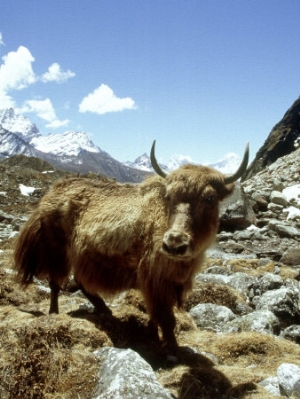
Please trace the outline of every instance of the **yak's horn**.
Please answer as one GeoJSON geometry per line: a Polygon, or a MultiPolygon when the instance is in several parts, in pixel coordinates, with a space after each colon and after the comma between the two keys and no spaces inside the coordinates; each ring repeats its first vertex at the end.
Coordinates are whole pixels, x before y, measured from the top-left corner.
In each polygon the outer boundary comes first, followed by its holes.
{"type": "Polygon", "coordinates": [[[245,150],[243,159],[237,171],[233,174],[225,177],[225,181],[224,179],[225,184],[229,184],[234,182],[240,178],[245,172],[246,171],[249,159],[249,143],[247,143],[245,150]]]}
{"type": "Polygon", "coordinates": [[[154,140],[152,146],[150,154],[150,158],[152,166],[155,172],[160,176],[164,178],[166,178],[167,174],[162,170],[157,161],[155,155],[155,146],[156,140],[154,140]]]}

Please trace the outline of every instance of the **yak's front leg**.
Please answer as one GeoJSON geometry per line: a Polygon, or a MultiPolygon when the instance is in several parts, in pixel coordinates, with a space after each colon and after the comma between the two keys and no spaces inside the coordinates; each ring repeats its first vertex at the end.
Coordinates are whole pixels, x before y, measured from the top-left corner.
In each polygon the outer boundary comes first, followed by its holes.
{"type": "Polygon", "coordinates": [[[60,286],[55,282],[51,280],[50,280],[49,284],[51,292],[50,297],[50,305],[49,314],[55,313],[57,314],[59,313],[58,302],[58,297],[60,290],[60,286]]]}
{"type": "Polygon", "coordinates": [[[178,347],[174,332],[176,323],[175,317],[173,311],[173,304],[169,302],[166,298],[151,298],[150,304],[148,301],[148,311],[150,316],[149,327],[155,331],[155,326],[160,326],[162,331],[163,339],[163,346],[171,350],[176,350],[178,347]]]}
{"type": "Polygon", "coordinates": [[[168,349],[174,350],[178,348],[178,345],[176,340],[174,331],[175,329],[176,322],[174,314],[172,308],[165,308],[157,314],[156,315],[156,319],[158,323],[158,324],[161,328],[163,337],[163,346],[167,348],[168,349]]]}

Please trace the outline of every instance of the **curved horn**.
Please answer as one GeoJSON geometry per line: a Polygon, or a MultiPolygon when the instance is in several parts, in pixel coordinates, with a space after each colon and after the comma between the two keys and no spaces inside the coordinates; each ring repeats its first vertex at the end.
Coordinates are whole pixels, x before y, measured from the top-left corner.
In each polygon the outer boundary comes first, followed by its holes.
{"type": "Polygon", "coordinates": [[[246,145],[243,159],[238,169],[234,174],[227,176],[226,176],[224,180],[225,184],[229,184],[234,182],[240,178],[244,173],[246,171],[249,159],[249,143],[246,144],[246,145]]]}
{"type": "Polygon", "coordinates": [[[154,170],[158,175],[164,178],[166,178],[167,174],[162,170],[157,161],[155,155],[155,146],[156,140],[154,140],[151,148],[150,157],[151,163],[154,170]]]}

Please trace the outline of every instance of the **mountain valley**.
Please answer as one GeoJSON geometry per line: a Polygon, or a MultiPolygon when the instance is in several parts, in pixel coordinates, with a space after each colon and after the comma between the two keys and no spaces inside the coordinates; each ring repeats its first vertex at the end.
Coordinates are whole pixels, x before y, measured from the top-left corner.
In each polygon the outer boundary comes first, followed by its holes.
{"type": "MultiPolygon", "coordinates": [[[[61,136],[62,140],[73,138],[69,154],[55,142],[55,135],[43,136],[39,142],[40,132],[28,120],[14,119],[14,112],[6,115],[0,131],[0,146],[2,157],[0,164],[0,358],[0,397],[4,399],[20,398],[25,399],[92,399],[120,397],[156,397],[170,399],[222,399],[226,398],[263,399],[300,396],[300,306],[300,149],[297,145],[298,130],[288,132],[294,141],[288,154],[284,153],[273,162],[259,169],[261,161],[256,157],[252,165],[254,172],[237,185],[235,192],[220,210],[221,225],[216,242],[208,252],[204,270],[196,275],[194,287],[184,302],[183,310],[176,310],[177,327],[175,332],[180,346],[180,355],[167,355],[148,330],[145,304],[138,292],[132,290],[112,298],[105,299],[113,315],[97,314],[71,277],[59,296],[60,315],[48,315],[50,295],[48,281],[36,279],[25,289],[16,283],[13,267],[13,251],[20,230],[39,200],[53,183],[63,177],[81,175],[94,180],[112,178],[121,181],[137,182],[149,174],[149,157],[144,153],[132,166],[137,165],[145,171],[125,166],[91,143],[85,135],[67,132],[61,136]],[[51,153],[44,151],[52,146],[51,153]]],[[[274,132],[271,139],[268,149],[274,148],[274,132]]],[[[219,168],[226,167],[226,163],[214,165],[219,168]]],[[[280,155],[280,143],[275,150],[280,155]]],[[[282,134],[284,121],[279,126],[282,134]]]]}

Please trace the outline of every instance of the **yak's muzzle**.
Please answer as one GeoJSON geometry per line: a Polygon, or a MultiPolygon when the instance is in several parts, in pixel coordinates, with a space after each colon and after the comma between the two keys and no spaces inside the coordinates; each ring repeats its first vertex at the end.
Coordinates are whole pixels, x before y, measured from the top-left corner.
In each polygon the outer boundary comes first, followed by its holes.
{"type": "Polygon", "coordinates": [[[186,257],[190,255],[191,251],[191,236],[190,231],[191,231],[190,204],[180,204],[175,207],[174,212],[170,220],[170,225],[169,230],[165,233],[163,237],[162,248],[162,252],[169,256],[176,257],[186,257]]]}
{"type": "Polygon", "coordinates": [[[164,235],[164,237],[162,247],[162,251],[169,255],[177,257],[175,256],[185,256],[189,254],[191,252],[189,251],[190,245],[190,237],[188,234],[177,231],[172,231],[172,230],[168,232],[164,235]]]}

